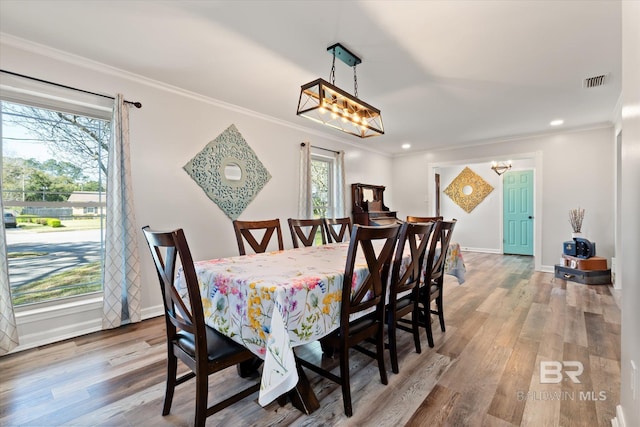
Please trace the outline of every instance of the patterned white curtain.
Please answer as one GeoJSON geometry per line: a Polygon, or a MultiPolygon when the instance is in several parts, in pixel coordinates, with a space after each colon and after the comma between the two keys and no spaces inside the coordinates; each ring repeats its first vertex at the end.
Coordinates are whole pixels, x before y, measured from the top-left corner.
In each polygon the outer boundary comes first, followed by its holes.
{"type": "Polygon", "coordinates": [[[300,169],[299,192],[298,214],[299,218],[313,218],[312,195],[311,161],[311,144],[307,142],[301,144],[300,151],[300,169]]]}
{"type": "Polygon", "coordinates": [[[104,278],[103,329],[115,328],[127,323],[140,322],[141,304],[140,264],[138,255],[137,234],[134,210],[130,169],[129,146],[129,106],[125,104],[122,95],[118,94],[115,100],[113,113],[111,138],[109,148],[106,206],[106,226],[105,249],[104,278]]]}
{"type": "MultiPolygon", "coordinates": [[[[18,345],[18,336],[14,312],[12,303],[8,269],[5,228],[3,223],[0,228],[1,232],[0,239],[0,355],[6,354],[18,345]]],[[[0,196],[0,211],[4,212],[2,200],[0,196]]],[[[0,189],[2,188],[1,177],[0,178],[0,189]]]]}
{"type": "Polygon", "coordinates": [[[336,173],[335,183],[336,181],[335,190],[335,206],[333,214],[334,218],[342,218],[347,216],[345,198],[345,187],[346,185],[344,169],[344,151],[339,151],[336,155],[336,173]]]}

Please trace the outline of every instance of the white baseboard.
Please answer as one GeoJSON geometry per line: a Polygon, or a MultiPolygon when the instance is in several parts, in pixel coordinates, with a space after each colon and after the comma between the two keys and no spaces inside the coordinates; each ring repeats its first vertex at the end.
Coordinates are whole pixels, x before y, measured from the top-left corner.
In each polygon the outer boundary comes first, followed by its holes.
{"type": "MultiPolygon", "coordinates": [[[[38,309],[16,311],[16,320],[19,338],[19,345],[9,353],[14,353],[95,332],[102,330],[102,296],[38,309]]],[[[142,309],[141,314],[142,320],[160,316],[165,313],[162,305],[142,309]]]]}
{"type": "Polygon", "coordinates": [[[141,310],[141,319],[144,320],[164,315],[164,309],[163,305],[159,305],[157,306],[156,306],[145,308],[141,310]]]}
{"type": "Polygon", "coordinates": [[[543,265],[541,265],[540,270],[542,272],[551,273],[555,274],[555,266],[543,265]]]}
{"type": "Polygon", "coordinates": [[[68,339],[77,337],[82,335],[99,331],[102,329],[102,319],[86,321],[81,324],[75,324],[28,334],[20,334],[19,340],[20,344],[10,353],[14,353],[68,339]]]}
{"type": "Polygon", "coordinates": [[[464,247],[461,246],[461,251],[465,251],[482,253],[501,254],[503,253],[500,249],[484,248],[464,247]]]}

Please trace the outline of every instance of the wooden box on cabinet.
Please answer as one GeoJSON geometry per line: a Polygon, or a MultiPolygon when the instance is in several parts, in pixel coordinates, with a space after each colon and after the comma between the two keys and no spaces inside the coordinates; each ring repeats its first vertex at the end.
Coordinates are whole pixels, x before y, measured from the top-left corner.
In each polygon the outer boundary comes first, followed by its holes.
{"type": "Polygon", "coordinates": [[[563,255],[564,266],[578,269],[579,270],[607,270],[607,259],[602,257],[595,256],[588,258],[580,258],[572,256],[567,255],[563,255]]]}

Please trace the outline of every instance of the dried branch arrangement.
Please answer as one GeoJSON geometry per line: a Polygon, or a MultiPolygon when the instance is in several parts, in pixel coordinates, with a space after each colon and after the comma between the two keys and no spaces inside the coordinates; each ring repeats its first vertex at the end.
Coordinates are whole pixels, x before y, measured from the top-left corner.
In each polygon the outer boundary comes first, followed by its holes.
{"type": "Polygon", "coordinates": [[[574,233],[581,233],[582,224],[584,217],[585,209],[579,208],[569,210],[569,221],[574,233]]]}

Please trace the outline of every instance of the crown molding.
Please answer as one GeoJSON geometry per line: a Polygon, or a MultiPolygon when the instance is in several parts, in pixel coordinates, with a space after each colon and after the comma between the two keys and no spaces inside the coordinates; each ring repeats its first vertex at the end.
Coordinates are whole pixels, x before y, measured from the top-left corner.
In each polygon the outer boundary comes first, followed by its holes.
{"type": "Polygon", "coordinates": [[[474,141],[470,141],[464,145],[444,146],[438,146],[431,149],[410,153],[399,153],[392,156],[397,158],[421,154],[457,150],[497,144],[509,142],[515,142],[542,137],[595,130],[601,129],[614,128],[615,124],[611,122],[601,122],[581,126],[577,126],[568,128],[522,134],[509,136],[490,138],[474,141]]]}
{"type": "Polygon", "coordinates": [[[66,63],[127,80],[163,91],[181,96],[224,109],[269,122],[281,126],[336,142],[362,150],[370,152],[386,157],[393,157],[388,153],[382,152],[318,130],[273,117],[250,109],[213,98],[153,79],[77,55],[5,33],[0,32],[0,43],[38,55],[43,56],[66,63]]]}

